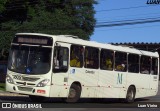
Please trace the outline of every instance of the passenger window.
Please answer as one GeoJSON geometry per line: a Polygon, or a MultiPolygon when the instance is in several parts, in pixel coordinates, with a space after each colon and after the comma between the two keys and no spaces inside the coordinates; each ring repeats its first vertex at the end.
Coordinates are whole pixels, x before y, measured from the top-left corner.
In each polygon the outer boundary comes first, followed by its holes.
{"type": "Polygon", "coordinates": [[[69,52],[68,48],[64,47],[55,46],[54,50],[53,65],[53,72],[67,72],[68,70],[68,60],[69,52]]]}
{"type": "Polygon", "coordinates": [[[83,46],[73,45],[71,45],[70,59],[70,66],[73,67],[83,67],[83,50],[84,50],[83,46]]]}
{"type": "Polygon", "coordinates": [[[127,53],[119,52],[115,52],[115,69],[116,71],[120,71],[124,72],[127,71],[127,53]]]}
{"type": "Polygon", "coordinates": [[[89,47],[85,47],[85,68],[98,69],[99,67],[99,49],[97,48],[89,47]]]}
{"type": "Polygon", "coordinates": [[[150,74],[151,62],[151,58],[146,56],[141,56],[140,65],[140,72],[143,74],[150,74]]]}
{"type": "Polygon", "coordinates": [[[158,59],[156,58],[152,58],[152,65],[151,74],[154,75],[158,75],[158,59]]]}
{"type": "Polygon", "coordinates": [[[139,73],[139,55],[133,54],[129,54],[128,57],[128,72],[137,73],[139,73]]]}
{"type": "Polygon", "coordinates": [[[114,52],[109,50],[103,49],[101,50],[100,59],[101,59],[100,62],[100,68],[103,70],[113,70],[113,65],[114,61],[113,63],[114,52]]]}

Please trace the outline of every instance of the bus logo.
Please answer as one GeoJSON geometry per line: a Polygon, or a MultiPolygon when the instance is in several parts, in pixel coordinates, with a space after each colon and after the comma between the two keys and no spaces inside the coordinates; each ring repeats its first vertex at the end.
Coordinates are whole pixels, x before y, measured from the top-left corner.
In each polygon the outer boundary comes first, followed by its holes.
{"type": "Polygon", "coordinates": [[[70,73],[73,74],[75,74],[75,69],[71,69],[70,73]]]}
{"type": "Polygon", "coordinates": [[[122,78],[123,74],[119,74],[118,72],[117,83],[118,84],[122,84],[122,78]]]}
{"type": "Polygon", "coordinates": [[[28,84],[25,82],[22,84],[25,86],[28,84]]]}
{"type": "Polygon", "coordinates": [[[2,103],[2,108],[11,108],[11,103],[2,103]]]}

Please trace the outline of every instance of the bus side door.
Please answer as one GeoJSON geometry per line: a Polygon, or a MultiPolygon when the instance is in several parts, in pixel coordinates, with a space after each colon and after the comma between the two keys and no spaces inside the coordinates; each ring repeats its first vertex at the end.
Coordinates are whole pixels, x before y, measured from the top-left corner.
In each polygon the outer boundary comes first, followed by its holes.
{"type": "Polygon", "coordinates": [[[50,96],[53,97],[67,97],[68,95],[68,75],[69,59],[69,49],[70,45],[65,43],[61,43],[57,42],[53,50],[54,50],[53,53],[53,65],[52,82],[50,96]]]}
{"type": "Polygon", "coordinates": [[[158,74],[160,73],[158,72],[159,70],[158,66],[159,68],[158,63],[159,65],[158,61],[160,61],[156,58],[152,58],[152,65],[150,79],[150,90],[147,92],[150,93],[152,95],[156,94],[158,90],[159,76],[158,74]]]}

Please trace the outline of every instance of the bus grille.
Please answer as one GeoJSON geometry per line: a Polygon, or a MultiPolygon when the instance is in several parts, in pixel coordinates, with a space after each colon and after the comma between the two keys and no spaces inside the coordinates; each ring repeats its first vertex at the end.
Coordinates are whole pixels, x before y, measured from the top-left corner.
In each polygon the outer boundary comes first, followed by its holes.
{"type": "Polygon", "coordinates": [[[33,78],[27,77],[23,77],[23,80],[26,81],[32,81],[33,82],[39,80],[41,78],[33,78]]]}
{"type": "Polygon", "coordinates": [[[28,92],[32,91],[33,88],[23,87],[18,86],[18,90],[23,91],[30,91],[28,92]]]}
{"type": "Polygon", "coordinates": [[[37,84],[30,83],[26,83],[26,84],[23,82],[16,82],[17,84],[24,85],[35,86],[37,84]]]}

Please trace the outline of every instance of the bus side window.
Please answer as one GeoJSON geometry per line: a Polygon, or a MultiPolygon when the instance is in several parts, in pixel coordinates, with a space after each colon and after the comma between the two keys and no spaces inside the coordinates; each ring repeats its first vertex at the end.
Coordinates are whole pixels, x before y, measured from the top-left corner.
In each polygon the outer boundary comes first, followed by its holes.
{"type": "Polygon", "coordinates": [[[103,49],[101,50],[100,59],[100,68],[103,70],[113,70],[113,62],[114,52],[109,50],[103,49]]]}
{"type": "Polygon", "coordinates": [[[98,69],[99,67],[99,49],[97,48],[89,47],[85,47],[85,51],[84,56],[85,54],[85,60],[84,58],[85,62],[85,68],[98,69]]]}
{"type": "Polygon", "coordinates": [[[70,58],[70,66],[73,67],[83,67],[83,49],[84,51],[83,46],[75,45],[71,45],[70,58]]]}
{"type": "Polygon", "coordinates": [[[128,72],[137,73],[139,73],[139,55],[133,54],[128,54],[128,72]]]}
{"type": "Polygon", "coordinates": [[[154,75],[158,75],[158,59],[156,58],[152,58],[152,65],[151,74],[154,75]]]}
{"type": "Polygon", "coordinates": [[[54,51],[54,55],[53,59],[54,57],[53,62],[53,72],[67,72],[68,70],[68,60],[69,52],[68,48],[64,47],[55,46],[54,51]]]}
{"type": "Polygon", "coordinates": [[[150,74],[151,70],[150,72],[151,66],[151,57],[145,56],[141,56],[140,63],[140,70],[142,74],[150,74]]]}
{"type": "Polygon", "coordinates": [[[121,52],[115,52],[115,70],[118,71],[126,72],[127,70],[127,53],[121,52]]]}

